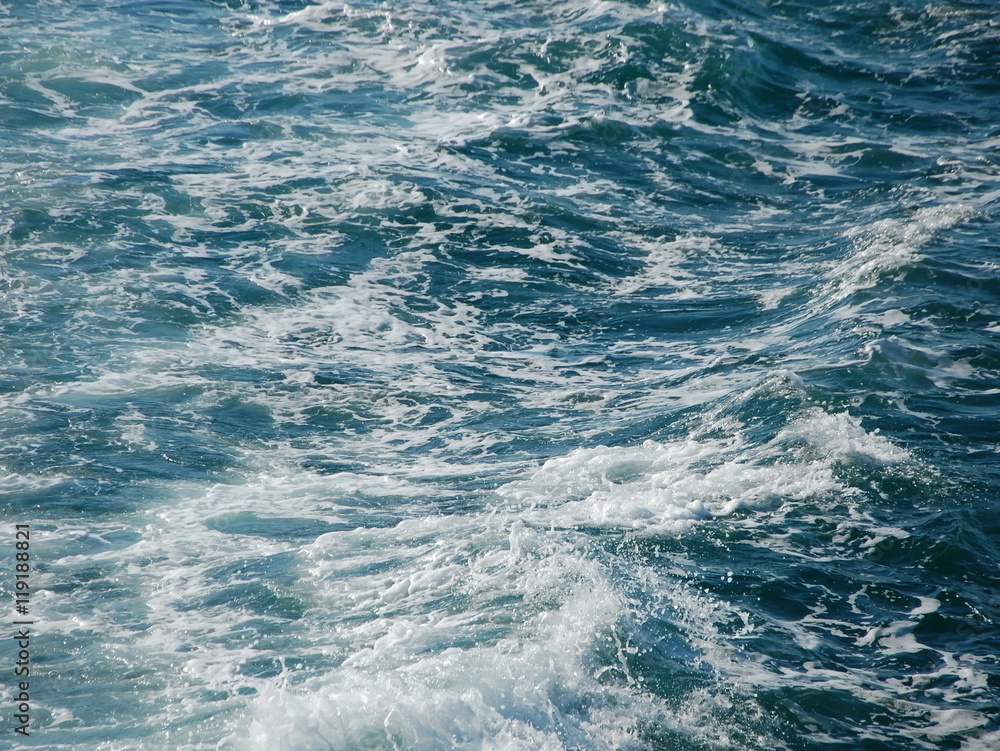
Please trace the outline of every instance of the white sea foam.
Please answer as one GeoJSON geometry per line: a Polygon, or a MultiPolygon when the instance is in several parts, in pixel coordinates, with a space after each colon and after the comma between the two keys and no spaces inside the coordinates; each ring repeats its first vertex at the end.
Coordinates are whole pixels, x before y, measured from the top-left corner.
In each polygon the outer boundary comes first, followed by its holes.
{"type": "Polygon", "coordinates": [[[623,604],[599,565],[533,533],[517,559],[510,556],[502,529],[490,524],[467,529],[468,521],[445,518],[403,523],[393,530],[327,534],[307,550],[310,580],[321,590],[322,618],[355,618],[373,608],[380,618],[341,632],[332,647],[348,655],[339,667],[299,685],[276,688],[253,702],[249,736],[232,741],[235,748],[321,748],[325,742],[337,745],[401,744],[409,748],[562,748],[582,742],[597,748],[610,747],[629,734],[632,721],[613,709],[616,702],[635,703],[626,689],[601,688],[588,667],[594,642],[613,629],[623,604]],[[402,558],[387,574],[345,578],[345,572],[380,564],[388,541],[402,558]],[[447,604],[467,601],[465,610],[451,614],[447,604]],[[497,606],[512,599],[522,604],[516,608],[497,606]]]}
{"type": "Polygon", "coordinates": [[[746,446],[736,434],[728,440],[687,440],[668,442],[646,441],[637,447],[579,449],[564,457],[550,460],[528,479],[509,483],[500,492],[521,508],[524,520],[540,526],[600,526],[640,530],[650,534],[683,530],[699,520],[728,515],[742,508],[762,508],[791,499],[815,498],[844,489],[836,477],[836,464],[858,457],[889,464],[908,461],[908,454],[876,434],[866,433],[857,421],[844,414],[832,415],[815,408],[780,432],[770,443],[757,447],[746,446]],[[789,446],[803,440],[811,446],[807,454],[789,452],[789,446]]]}
{"type": "MultiPolygon", "coordinates": [[[[111,566],[109,573],[140,589],[146,628],[140,636],[104,621],[106,613],[84,622],[65,619],[58,604],[45,614],[55,631],[103,632],[129,666],[153,666],[165,677],[162,693],[174,718],[196,710],[189,702],[202,691],[221,692],[235,711],[241,691],[254,690],[244,731],[229,725],[232,748],[323,748],[325,743],[366,745],[397,742],[407,747],[524,748],[618,747],[647,723],[662,723],[682,734],[697,735],[706,716],[688,704],[669,710],[631,678],[627,664],[597,658],[631,610],[608,567],[573,527],[610,526],[656,535],[674,535],[742,508],[757,513],[839,489],[833,465],[858,454],[882,461],[900,461],[904,456],[845,417],[818,412],[805,415],[765,446],[753,446],[740,437],[649,442],[633,447],[578,449],[499,489],[494,509],[436,516],[420,509],[451,493],[447,486],[427,484],[416,467],[392,475],[261,473],[242,486],[180,487],[168,503],[153,506],[134,527],[142,533],[137,542],[53,559],[52,576],[85,564],[111,566]],[[354,526],[359,514],[378,514],[383,505],[403,521],[328,532],[301,542],[267,532],[268,524],[288,520],[354,526]],[[307,605],[295,620],[286,620],[269,606],[238,605],[242,585],[266,599],[280,594],[307,605]],[[255,677],[249,666],[285,659],[284,678],[255,677]],[[800,440],[810,445],[811,454],[781,458],[785,446],[800,440]],[[290,566],[285,591],[276,591],[274,565],[290,566]],[[295,647],[266,644],[282,632],[297,640],[295,647]],[[249,644],[238,635],[259,634],[249,644]]],[[[708,599],[677,590],[667,603],[687,625],[687,637],[709,665],[738,673],[747,669],[703,616],[741,620],[743,637],[753,634],[752,622],[708,599]]],[[[88,539],[91,532],[64,530],[59,539],[88,539]]],[[[123,419],[134,431],[138,414],[123,419]]]]}
{"type": "Polygon", "coordinates": [[[873,287],[885,276],[898,271],[903,273],[921,260],[923,248],[940,232],[967,221],[976,214],[968,204],[950,203],[918,209],[907,219],[886,219],[853,228],[846,234],[853,242],[852,252],[831,266],[826,276],[828,280],[822,291],[823,295],[838,302],[856,292],[873,287]]]}

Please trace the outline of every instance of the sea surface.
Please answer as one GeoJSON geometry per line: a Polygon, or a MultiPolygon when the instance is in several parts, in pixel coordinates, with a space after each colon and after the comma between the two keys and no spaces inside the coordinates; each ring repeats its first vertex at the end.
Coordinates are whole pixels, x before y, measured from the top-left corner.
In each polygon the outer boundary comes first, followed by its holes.
{"type": "Polygon", "coordinates": [[[317,2],[302,0],[14,0],[0,4],[0,504],[3,538],[0,747],[67,751],[699,751],[1000,750],[1000,7],[992,0],[484,0],[317,2]],[[30,735],[16,734],[14,524],[30,525],[30,735]]]}

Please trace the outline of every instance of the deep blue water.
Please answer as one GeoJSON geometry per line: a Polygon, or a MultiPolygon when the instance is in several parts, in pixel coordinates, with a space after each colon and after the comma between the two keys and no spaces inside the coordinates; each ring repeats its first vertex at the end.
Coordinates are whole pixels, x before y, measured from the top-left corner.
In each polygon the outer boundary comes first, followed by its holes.
{"type": "Polygon", "coordinates": [[[1000,749],[1000,12],[994,2],[744,0],[343,3],[241,0],[25,1],[0,5],[0,480],[7,542],[7,632],[13,633],[14,524],[31,524],[32,712],[30,737],[14,734],[14,649],[6,639],[1,748],[303,750],[887,750],[1000,749]]]}

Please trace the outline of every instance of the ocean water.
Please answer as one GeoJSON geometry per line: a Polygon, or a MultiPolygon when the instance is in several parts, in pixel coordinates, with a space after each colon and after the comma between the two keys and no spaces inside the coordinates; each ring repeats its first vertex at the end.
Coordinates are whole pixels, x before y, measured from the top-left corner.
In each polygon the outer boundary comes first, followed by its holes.
{"type": "Polygon", "coordinates": [[[312,2],[304,0],[24,0],[0,4],[0,485],[5,532],[2,748],[270,751],[611,751],[1000,749],[1000,11],[992,0],[675,0],[312,2]],[[14,524],[30,524],[30,736],[15,733],[14,524]]]}

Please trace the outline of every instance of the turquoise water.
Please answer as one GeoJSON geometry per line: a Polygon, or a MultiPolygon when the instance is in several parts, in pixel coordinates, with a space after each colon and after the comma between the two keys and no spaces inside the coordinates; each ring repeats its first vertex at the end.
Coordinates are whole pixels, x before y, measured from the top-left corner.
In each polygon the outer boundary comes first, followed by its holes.
{"type": "Polygon", "coordinates": [[[637,1],[337,3],[241,0],[11,2],[0,7],[0,479],[8,541],[8,632],[13,635],[13,524],[31,524],[31,736],[14,734],[14,647],[5,652],[2,749],[422,750],[1000,749],[1000,266],[1000,15],[992,2],[637,1]]]}

